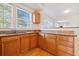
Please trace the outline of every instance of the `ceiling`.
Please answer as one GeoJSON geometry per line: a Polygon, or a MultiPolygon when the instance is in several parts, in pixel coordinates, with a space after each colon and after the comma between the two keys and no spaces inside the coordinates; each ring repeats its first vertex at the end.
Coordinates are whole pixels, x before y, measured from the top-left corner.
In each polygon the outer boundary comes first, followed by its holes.
{"type": "Polygon", "coordinates": [[[28,3],[24,5],[31,7],[29,8],[38,9],[42,10],[43,14],[46,15],[47,15],[52,18],[61,18],[65,16],[76,15],[78,15],[79,13],[79,3],[28,3]],[[63,13],[67,10],[69,10],[69,12],[67,13],[63,13]]]}

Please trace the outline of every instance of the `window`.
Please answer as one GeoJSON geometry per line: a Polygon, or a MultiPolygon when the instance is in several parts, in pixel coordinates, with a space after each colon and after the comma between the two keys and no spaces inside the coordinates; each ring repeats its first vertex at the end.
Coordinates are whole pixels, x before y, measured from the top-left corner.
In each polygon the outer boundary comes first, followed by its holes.
{"type": "Polygon", "coordinates": [[[17,9],[17,10],[16,14],[17,12],[16,23],[16,27],[17,29],[22,28],[20,29],[24,28],[25,29],[29,27],[30,25],[30,17],[31,13],[22,9],[18,8],[17,9]]]}
{"type": "Polygon", "coordinates": [[[11,15],[12,17],[11,10],[12,12],[11,7],[12,6],[10,6],[7,4],[0,4],[0,28],[11,28],[11,15]]]}

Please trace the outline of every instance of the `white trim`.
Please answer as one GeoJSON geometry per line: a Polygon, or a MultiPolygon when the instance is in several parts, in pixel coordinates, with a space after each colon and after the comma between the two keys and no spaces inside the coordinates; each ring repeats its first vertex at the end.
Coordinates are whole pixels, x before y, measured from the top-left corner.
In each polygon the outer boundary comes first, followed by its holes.
{"type": "MultiPolygon", "coordinates": [[[[30,12],[29,11],[19,7],[16,7],[16,20],[17,18],[17,9],[21,10],[27,13],[31,13],[30,14],[32,13],[30,12]]],[[[28,29],[28,25],[26,28],[16,28],[16,30],[22,29],[27,30],[28,29]]],[[[31,20],[31,16],[30,18],[31,15],[29,17],[29,21],[30,19],[31,20]]],[[[29,25],[31,28],[31,23],[29,25]]],[[[17,20],[16,23],[17,24],[17,20]]],[[[18,25],[16,25],[16,26],[17,26],[18,25]]],[[[31,21],[30,21],[30,22],[31,22],[31,21]]]]}
{"type": "MultiPolygon", "coordinates": [[[[1,3],[1,5],[6,6],[6,5],[11,8],[11,17],[10,15],[11,19],[10,18],[11,22],[11,26],[12,24],[12,23],[13,11],[12,13],[13,9],[12,5],[11,5],[7,3],[1,3]]],[[[0,30],[3,29],[13,29],[11,27],[13,26],[9,27],[11,28],[0,28],[0,30]]],[[[3,16],[4,16],[4,15],[3,14],[3,16]]]]}

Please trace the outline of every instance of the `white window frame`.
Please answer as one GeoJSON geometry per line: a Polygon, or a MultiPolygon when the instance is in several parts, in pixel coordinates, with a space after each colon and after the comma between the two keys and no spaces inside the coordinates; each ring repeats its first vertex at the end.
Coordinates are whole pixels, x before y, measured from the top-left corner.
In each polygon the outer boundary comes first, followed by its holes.
{"type": "MultiPolygon", "coordinates": [[[[16,27],[16,30],[26,30],[30,29],[32,24],[31,21],[30,21],[29,26],[28,26],[24,28],[18,28],[16,27]]],[[[33,14],[27,10],[24,9],[19,7],[16,7],[16,21],[17,19],[17,9],[19,9],[27,13],[30,13],[33,14]]],[[[29,17],[29,20],[31,20],[32,17],[29,17]]],[[[17,20],[16,22],[16,26],[17,26],[17,20]]]]}
{"type": "MultiPolygon", "coordinates": [[[[11,24],[10,28],[4,28],[6,27],[0,28],[1,29],[12,29],[13,28],[12,24],[13,20],[12,17],[13,19],[13,6],[7,3],[1,3],[2,5],[6,5],[10,7],[11,7],[11,17],[10,15],[11,19],[11,24]]],[[[3,16],[4,18],[4,15],[3,16]]]]}

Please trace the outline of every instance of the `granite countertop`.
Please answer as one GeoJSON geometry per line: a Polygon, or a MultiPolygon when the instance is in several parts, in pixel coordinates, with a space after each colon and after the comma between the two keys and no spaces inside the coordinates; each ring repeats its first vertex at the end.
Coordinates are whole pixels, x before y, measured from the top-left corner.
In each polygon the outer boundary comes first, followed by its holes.
{"type": "Polygon", "coordinates": [[[57,31],[42,31],[38,32],[42,35],[45,34],[49,34],[60,35],[70,36],[74,36],[77,37],[77,35],[73,32],[75,31],[59,31],[55,30],[57,31]]]}
{"type": "Polygon", "coordinates": [[[17,33],[19,32],[15,33],[2,33],[1,32],[0,37],[11,36],[21,35],[26,34],[30,34],[35,32],[23,32],[17,33]]]}
{"type": "MultiPolygon", "coordinates": [[[[43,30],[39,31],[39,32],[40,35],[49,34],[61,35],[74,36],[76,37],[77,35],[73,32],[75,31],[67,31],[55,30],[43,30]]],[[[7,36],[17,35],[21,35],[29,33],[35,33],[34,31],[19,31],[15,32],[14,30],[13,32],[11,31],[9,32],[0,32],[0,37],[7,36]]],[[[37,33],[38,33],[37,31],[36,34],[37,33]]]]}

